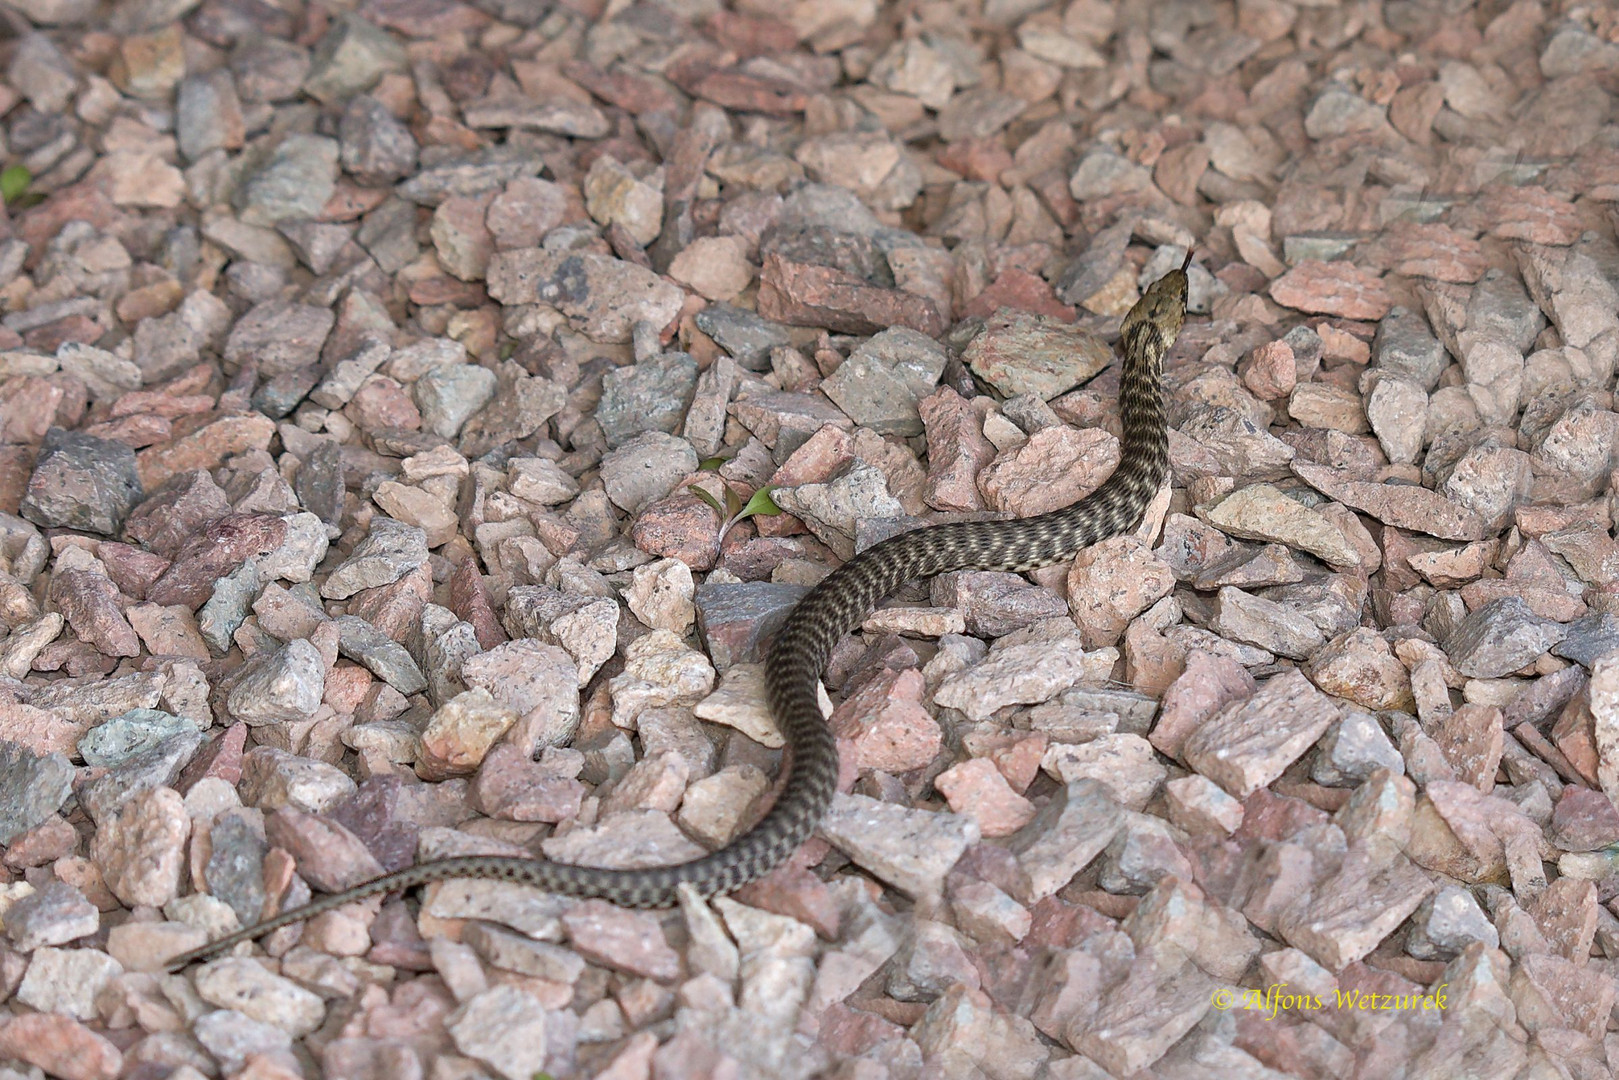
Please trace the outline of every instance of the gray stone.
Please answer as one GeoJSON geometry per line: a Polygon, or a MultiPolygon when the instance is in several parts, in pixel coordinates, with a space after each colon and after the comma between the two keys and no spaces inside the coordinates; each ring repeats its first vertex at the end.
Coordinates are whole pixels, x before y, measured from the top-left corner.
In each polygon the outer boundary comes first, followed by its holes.
{"type": "Polygon", "coordinates": [[[1419,313],[1397,305],[1380,321],[1372,349],[1373,362],[1376,368],[1389,375],[1405,379],[1430,392],[1437,387],[1440,376],[1448,361],[1444,347],[1430,330],[1425,318],[1419,313]]]}
{"type": "Polygon", "coordinates": [[[199,609],[197,617],[198,630],[212,652],[222,656],[231,648],[235,634],[245,620],[246,616],[262,585],[261,577],[256,560],[249,559],[229,575],[216,580],[209,600],[199,609]]]}
{"type": "Polygon", "coordinates": [[[1466,617],[1444,643],[1444,648],[1451,661],[1462,674],[1475,678],[1499,678],[1526,667],[1568,635],[1565,627],[1535,615],[1524,600],[1517,596],[1503,596],[1479,607],[1466,617]]]}
{"type": "Polygon", "coordinates": [[[1110,149],[1100,148],[1085,155],[1079,162],[1069,180],[1069,191],[1075,199],[1086,201],[1104,198],[1127,192],[1146,190],[1151,184],[1151,171],[1110,149]]]}
{"type": "Polygon", "coordinates": [[[198,1042],[227,1070],[234,1073],[242,1070],[250,1056],[263,1055],[270,1060],[290,1056],[292,1039],[289,1033],[274,1025],[260,1021],[234,1009],[218,1009],[205,1013],[196,1019],[192,1031],[198,1042]]]}
{"type": "Polygon", "coordinates": [[[1057,792],[1029,823],[1006,839],[1005,844],[1016,856],[1027,877],[1028,889],[1016,898],[1022,903],[1031,904],[1055,893],[1106,848],[1122,824],[1123,810],[1100,781],[1087,778],[1071,782],[1057,792]]]}
{"type": "Polygon", "coordinates": [[[8,83],[42,113],[60,113],[66,109],[78,87],[78,80],[72,63],[48,36],[42,33],[23,33],[15,44],[7,74],[8,83]]]}
{"type": "Polygon", "coordinates": [[[1112,361],[1112,351],[1104,342],[1082,329],[1045,316],[1003,309],[985,321],[982,330],[965,345],[961,359],[971,370],[1005,396],[1032,393],[1048,401],[1093,377],[1112,361]]]}
{"type": "Polygon", "coordinates": [[[53,427],[48,430],[21,503],[21,516],[45,528],[71,528],[110,536],[117,534],[134,505],[142,498],[142,491],[134,451],[125,443],[53,427]]]}
{"type": "Polygon", "coordinates": [[[490,369],[474,364],[438,366],[423,375],[414,385],[414,394],[422,415],[424,429],[446,438],[454,438],[469,418],[485,406],[495,396],[498,380],[496,374],[490,369]]]}
{"type": "Polygon", "coordinates": [[[177,90],[175,120],[176,134],[180,150],[187,160],[195,162],[214,150],[229,150],[239,148],[244,135],[242,110],[235,86],[228,70],[222,69],[182,80],[177,90]]]}
{"type": "Polygon", "coordinates": [[[1348,709],[1341,721],[1331,727],[1318,745],[1318,753],[1311,771],[1312,781],[1327,786],[1353,786],[1367,779],[1379,768],[1385,768],[1395,775],[1404,774],[1404,760],[1375,716],[1358,709],[1348,709]]]}
{"type": "Polygon", "coordinates": [[[227,697],[226,708],[234,718],[254,727],[309,719],[320,706],[325,684],[326,666],[318,648],[306,639],[296,639],[271,653],[253,658],[227,697]]]}
{"type": "Polygon", "coordinates": [[[313,221],[287,221],[279,224],[277,230],[289,243],[300,261],[316,274],[324,274],[333,268],[340,254],[349,249],[354,233],[354,227],[348,224],[313,221]]]}
{"type": "Polygon", "coordinates": [[[340,630],[339,649],[340,654],[362,665],[402,694],[415,694],[426,688],[426,680],[408,650],[362,619],[345,614],[335,620],[340,630]]]}
{"type": "Polygon", "coordinates": [[[31,952],[38,948],[62,945],[95,933],[99,928],[99,912],[77,888],[59,881],[50,881],[37,892],[21,899],[6,910],[5,932],[20,952],[31,952]]]}
{"type": "Polygon", "coordinates": [[[254,409],[274,419],[280,419],[292,413],[315,386],[319,376],[318,368],[310,366],[276,374],[258,387],[252,396],[252,405],[254,409]]]}
{"type": "Polygon", "coordinates": [[[248,225],[267,226],[289,219],[319,217],[333,194],[338,173],[339,144],[333,139],[314,135],[292,134],[285,137],[261,168],[246,180],[242,188],[240,220],[248,225]]]}
{"type": "Polygon", "coordinates": [[[808,590],[806,586],[783,583],[761,582],[731,583],[711,582],[698,586],[694,595],[698,633],[717,670],[722,671],[737,663],[762,660],[762,649],[808,590]]]}
{"type": "Polygon", "coordinates": [[[136,327],[134,338],[134,359],[148,383],[172,377],[198,361],[203,349],[215,347],[231,326],[232,313],[221,299],[202,289],[189,294],[177,310],[163,317],[143,319],[136,327]]]}
{"type": "Polygon", "coordinates": [[[1481,909],[1471,890],[1455,885],[1447,885],[1426,899],[1411,918],[1411,927],[1406,939],[1406,952],[1420,960],[1450,960],[1459,955],[1475,942],[1482,943],[1485,949],[1496,949],[1500,944],[1499,933],[1487,914],[1481,909]]]}
{"type": "Polygon", "coordinates": [[[950,813],[914,809],[862,796],[838,794],[820,825],[820,833],[858,864],[911,898],[939,895],[946,875],[969,845],[979,840],[979,829],[974,819],[950,813]]]}
{"type": "Polygon", "coordinates": [[[1337,82],[1329,82],[1309,108],[1305,118],[1305,132],[1314,140],[1378,130],[1386,125],[1385,109],[1364,98],[1349,87],[1337,82]]]}
{"type": "Polygon", "coordinates": [[[373,334],[366,334],[355,351],[334,364],[309,396],[314,403],[329,410],[340,410],[352,399],[362,385],[392,354],[387,341],[373,334]]]}
{"type": "Polygon", "coordinates": [[[14,838],[40,824],[60,809],[71,791],[75,770],[66,756],[60,753],[40,755],[17,743],[0,740],[0,844],[10,844],[14,838]]]}
{"type": "Polygon", "coordinates": [[[342,468],[341,445],[334,440],[324,439],[318,442],[299,467],[293,483],[295,493],[301,505],[327,525],[337,525],[341,519],[345,491],[342,468]]]}
{"type": "Polygon", "coordinates": [[[1475,285],[1468,299],[1465,336],[1471,339],[1496,338],[1508,344],[1519,354],[1530,352],[1539,333],[1547,326],[1546,318],[1517,275],[1499,268],[1491,268],[1475,285]]]}
{"type": "Polygon", "coordinates": [[[698,377],[698,366],[691,356],[682,352],[667,352],[630,366],[610,370],[603,377],[601,398],[596,410],[596,417],[609,447],[618,448],[644,432],[673,433],[678,429],[692,401],[698,377]]]}
{"type": "Polygon", "coordinates": [[[293,41],[261,34],[248,34],[239,44],[230,59],[230,66],[236,78],[238,92],[244,101],[255,103],[273,103],[288,100],[296,96],[309,71],[311,59],[309,50],[293,41]]]}
{"type": "Polygon", "coordinates": [[[683,479],[697,468],[698,462],[695,450],[684,440],[672,435],[654,431],[639,435],[603,456],[601,464],[601,479],[607,495],[613,504],[633,514],[651,502],[668,494],[683,479]]]}
{"type": "Polygon", "coordinates": [[[533,435],[567,403],[567,391],[560,383],[543,377],[529,376],[508,360],[497,372],[497,392],[490,404],[464,425],[458,449],[467,458],[477,457],[501,446],[533,435]]]}
{"type": "Polygon", "coordinates": [[[595,341],[607,343],[630,342],[635,324],[646,321],[661,330],[673,321],[685,302],[685,291],[644,267],[593,252],[577,251],[550,252],[536,247],[496,253],[489,262],[486,287],[491,298],[505,305],[548,303],[569,318],[575,330],[595,341]]]}
{"type": "Polygon", "coordinates": [[[1588,669],[1592,668],[1596,660],[1619,649],[1619,615],[1604,612],[1590,614],[1565,625],[1566,636],[1550,650],[1554,655],[1572,660],[1588,669]]]}
{"type": "Polygon", "coordinates": [[[210,830],[210,852],[206,868],[206,877],[211,895],[229,905],[244,926],[261,918],[266,897],[263,873],[263,858],[269,846],[263,834],[262,824],[256,827],[249,819],[247,811],[232,810],[219,814],[210,830]]]}
{"type": "Polygon", "coordinates": [[[834,373],[821,382],[820,389],[857,423],[886,435],[915,436],[924,431],[916,403],[934,389],[949,357],[945,349],[934,339],[905,327],[892,327],[860,345],[834,373]]]}
{"type": "Polygon", "coordinates": [[[61,371],[83,381],[96,401],[107,401],[142,387],[143,377],[139,367],[131,361],[94,346],[68,340],[57,347],[56,356],[61,371]]]}
{"type": "Polygon", "coordinates": [[[256,364],[260,375],[266,377],[313,366],[319,362],[322,348],[335,322],[334,312],[326,308],[279,300],[257,305],[240,318],[231,330],[224,349],[224,360],[233,365],[256,364]]]}
{"type": "Polygon", "coordinates": [[[196,755],[206,738],[200,731],[183,731],[149,749],[135,755],[78,790],[79,803],[94,822],[108,821],[135,795],[159,787],[172,787],[183,769],[196,755]]]}
{"type": "Polygon", "coordinates": [[[695,316],[697,327],[728,352],[743,367],[753,371],[763,372],[770,369],[770,356],[772,349],[790,345],[792,340],[788,327],[763,318],[751,311],[725,303],[710,304],[695,316]]]}
{"type": "Polygon", "coordinates": [[[331,103],[369,89],[387,72],[404,70],[407,63],[406,51],[392,35],[352,13],[346,13],[333,22],[317,46],[303,88],[310,96],[324,103],[331,103]]]}
{"type": "Polygon", "coordinates": [[[772,494],[774,501],[784,510],[800,517],[820,541],[830,547],[844,560],[854,557],[857,523],[873,519],[898,518],[904,516],[904,506],[888,491],[886,475],[875,466],[858,460],[845,473],[827,483],[799,485],[793,488],[783,488],[772,494]]]}
{"type": "Polygon", "coordinates": [[[403,198],[389,198],[365,216],[354,237],[385,273],[396,273],[416,260],[421,250],[416,238],[417,207],[403,198]]]}
{"type": "Polygon", "coordinates": [[[148,709],[134,709],[93,728],[78,741],[77,749],[88,766],[114,767],[170,738],[198,729],[195,721],[160,710],[148,709]]]}
{"type": "Polygon", "coordinates": [[[526,146],[498,145],[467,154],[442,157],[436,155],[396,188],[401,197],[421,205],[436,206],[448,198],[458,196],[473,196],[501,189],[511,180],[535,176],[544,168],[544,159],[526,146]]]}
{"type": "Polygon", "coordinates": [[[359,183],[371,186],[383,186],[410,175],[417,169],[418,146],[410,131],[380,101],[368,94],[359,94],[350,99],[345,106],[339,126],[342,165],[359,183]]]}
{"type": "Polygon", "coordinates": [[[549,1026],[546,1009],[538,999],[513,985],[500,985],[476,994],[444,1018],[444,1028],[460,1052],[487,1065],[503,1080],[528,1080],[539,1075],[547,1060],[549,1026]]]}
{"type": "Polygon", "coordinates": [[[1378,379],[1365,399],[1364,408],[1369,423],[1390,462],[1398,464],[1410,464],[1416,461],[1422,449],[1428,406],[1428,395],[1420,385],[1404,378],[1383,377],[1378,379]]]}
{"type": "Polygon", "coordinates": [[[363,590],[389,584],[400,579],[427,561],[428,551],[426,532],[420,528],[380,515],[373,518],[367,537],[359,543],[349,557],[330,574],[321,588],[321,595],[326,599],[343,600],[363,590]]]}

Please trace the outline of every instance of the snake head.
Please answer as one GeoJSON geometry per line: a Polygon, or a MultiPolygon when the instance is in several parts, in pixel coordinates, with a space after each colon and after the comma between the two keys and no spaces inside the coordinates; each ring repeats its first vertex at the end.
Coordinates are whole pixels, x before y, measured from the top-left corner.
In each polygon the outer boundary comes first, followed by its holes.
{"type": "Polygon", "coordinates": [[[1189,249],[1182,266],[1171,270],[1152,284],[1126,316],[1121,326],[1121,338],[1128,337],[1136,327],[1146,324],[1156,329],[1166,350],[1172,345],[1183,325],[1188,299],[1188,281],[1187,272],[1193,252],[1189,249]]]}

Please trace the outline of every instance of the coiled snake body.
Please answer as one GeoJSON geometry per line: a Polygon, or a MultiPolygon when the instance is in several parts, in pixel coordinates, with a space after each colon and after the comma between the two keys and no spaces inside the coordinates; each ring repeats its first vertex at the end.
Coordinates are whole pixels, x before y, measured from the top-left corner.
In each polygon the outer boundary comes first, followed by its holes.
{"type": "Polygon", "coordinates": [[[603,898],[631,908],[668,907],[677,902],[677,885],[690,884],[699,896],[723,895],[770,872],[812,834],[833,798],[838,774],[838,752],[817,700],[817,684],[834,643],[863,619],[876,603],[905,582],[963,568],[1021,571],[1067,560],[1087,546],[1134,527],[1168,473],[1167,429],[1161,390],[1162,361],[1181,328],[1187,303],[1187,261],[1154,283],[1124,318],[1120,331],[1122,442],[1120,466],[1096,491],[1068,508],[1024,519],[940,524],[900,534],[868,548],[822,580],[794,609],[774,640],[765,665],[769,704],[785,736],[787,778],[775,804],[755,827],[720,850],[684,864],[644,869],[600,869],[519,857],[469,856],[438,859],[396,871],[241,929],[174,959],[171,968],[207,958],[275,930],[369,896],[451,878],[492,878],[526,884],[564,895],[603,898]]]}

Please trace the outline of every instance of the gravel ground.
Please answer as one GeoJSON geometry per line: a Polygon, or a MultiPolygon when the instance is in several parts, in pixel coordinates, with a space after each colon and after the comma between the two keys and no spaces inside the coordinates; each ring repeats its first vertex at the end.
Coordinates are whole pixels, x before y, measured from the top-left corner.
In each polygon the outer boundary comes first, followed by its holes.
{"type": "Polygon", "coordinates": [[[1619,553],[1615,517],[1619,18],[1603,5],[1446,1],[758,0],[363,0],[351,5],[231,0],[5,0],[0,89],[0,312],[0,1077],[464,1080],[1312,1078],[1598,1078],[1619,1054],[1619,553]],[[1191,247],[1193,317],[1168,362],[1173,476],[1138,531],[1029,576],[965,571],[907,588],[837,648],[825,680],[845,773],[830,817],[790,864],[733,897],[654,914],[464,880],[352,905],[176,976],[164,960],[244,922],[426,857],[501,852],[628,868],[686,860],[745,830],[768,801],[783,742],[762,703],[761,647],[802,592],[858,549],[918,522],[1033,515],[1082,497],[1117,463],[1118,318],[1191,247]]]}

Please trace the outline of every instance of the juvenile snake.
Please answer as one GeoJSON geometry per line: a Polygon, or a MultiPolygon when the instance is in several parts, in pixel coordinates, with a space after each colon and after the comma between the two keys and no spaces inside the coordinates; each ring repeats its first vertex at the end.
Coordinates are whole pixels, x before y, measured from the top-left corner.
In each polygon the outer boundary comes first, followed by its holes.
{"type": "Polygon", "coordinates": [[[645,869],[600,869],[520,857],[470,856],[437,859],[387,874],[229,934],[172,960],[171,968],[204,959],[275,930],[369,896],[450,878],[491,878],[527,884],[562,895],[603,898],[632,909],[675,905],[677,886],[686,882],[702,897],[727,893],[770,872],[812,834],[833,799],[839,768],[836,744],[817,702],[817,685],[833,645],[881,600],[905,582],[963,568],[1021,571],[1068,560],[1083,548],[1134,527],[1168,474],[1167,432],[1161,385],[1163,359],[1181,329],[1187,301],[1187,261],[1154,283],[1125,317],[1120,330],[1122,442],[1120,463],[1109,479],[1087,497],[1067,508],[1024,519],[940,524],[900,534],[874,545],[827,576],[795,607],[774,640],[765,667],[770,707],[786,738],[785,784],[773,807],[751,830],[719,850],[685,864],[645,869]]]}

